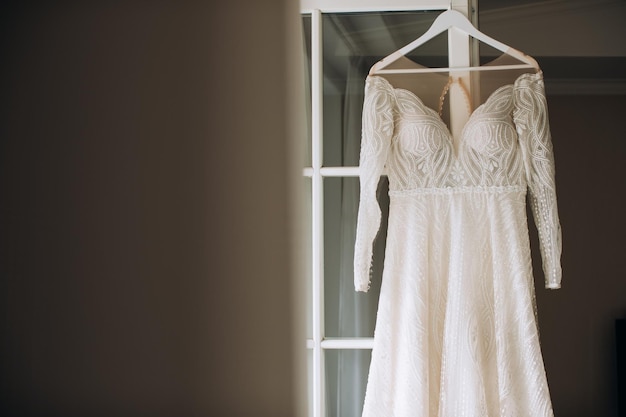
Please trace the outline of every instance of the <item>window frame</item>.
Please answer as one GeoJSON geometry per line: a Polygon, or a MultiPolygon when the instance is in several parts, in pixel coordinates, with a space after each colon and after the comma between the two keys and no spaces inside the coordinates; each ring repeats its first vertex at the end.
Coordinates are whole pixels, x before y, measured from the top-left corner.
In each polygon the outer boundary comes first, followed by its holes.
{"type": "MultiPolygon", "coordinates": [[[[306,274],[310,290],[307,316],[311,326],[311,336],[306,340],[307,356],[309,373],[307,377],[309,386],[309,417],[326,417],[326,401],[325,390],[326,382],[324,352],[328,350],[361,349],[373,349],[373,338],[329,338],[325,336],[324,297],[324,178],[335,178],[358,177],[360,169],[356,166],[324,166],[323,155],[323,133],[324,129],[323,110],[323,35],[322,18],[324,14],[335,13],[357,13],[403,11],[411,12],[420,11],[442,11],[453,9],[461,12],[477,25],[477,0],[471,0],[338,0],[301,0],[301,15],[311,15],[311,66],[310,70],[311,92],[311,114],[310,148],[311,159],[303,170],[303,176],[311,179],[310,212],[310,246],[310,272],[306,274]]],[[[466,35],[450,30],[448,36],[450,66],[468,66],[477,53],[477,48],[470,48],[466,35]]]]}

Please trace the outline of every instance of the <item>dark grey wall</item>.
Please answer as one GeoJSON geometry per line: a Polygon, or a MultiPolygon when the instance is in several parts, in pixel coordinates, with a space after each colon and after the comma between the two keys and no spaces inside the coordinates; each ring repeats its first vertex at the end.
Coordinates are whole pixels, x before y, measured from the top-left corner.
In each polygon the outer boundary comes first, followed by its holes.
{"type": "MultiPolygon", "coordinates": [[[[615,334],[615,318],[626,318],[626,278],[624,265],[626,249],[626,218],[624,207],[626,168],[626,144],[623,125],[626,112],[626,96],[550,96],[548,101],[557,169],[557,180],[560,216],[563,230],[563,287],[557,291],[542,290],[542,282],[537,282],[537,296],[542,347],[555,413],[558,417],[598,416],[617,417],[617,380],[615,334]]],[[[534,268],[539,271],[540,263],[535,261],[534,268]]]]}
{"type": "Polygon", "coordinates": [[[288,224],[285,42],[287,38],[284,0],[211,2],[4,2],[0,9],[0,225],[0,416],[292,416],[295,410],[292,368],[288,224]]]}

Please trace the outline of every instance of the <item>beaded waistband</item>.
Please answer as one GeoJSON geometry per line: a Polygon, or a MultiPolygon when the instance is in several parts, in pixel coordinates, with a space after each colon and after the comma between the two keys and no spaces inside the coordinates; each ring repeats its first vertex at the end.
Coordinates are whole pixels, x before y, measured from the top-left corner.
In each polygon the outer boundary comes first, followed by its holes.
{"type": "Polygon", "coordinates": [[[513,186],[470,186],[448,187],[440,187],[420,188],[405,190],[399,190],[389,191],[389,196],[402,196],[421,195],[444,194],[476,193],[496,194],[507,193],[525,193],[527,188],[524,186],[517,185],[513,186]]]}

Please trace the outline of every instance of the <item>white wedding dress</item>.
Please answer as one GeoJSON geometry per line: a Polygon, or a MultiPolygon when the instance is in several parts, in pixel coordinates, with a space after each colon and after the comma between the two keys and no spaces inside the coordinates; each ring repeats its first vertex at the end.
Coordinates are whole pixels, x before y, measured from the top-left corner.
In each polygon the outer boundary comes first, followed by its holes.
{"type": "Polygon", "coordinates": [[[526,212],[527,188],[540,240],[547,288],[560,288],[561,235],[556,202],[553,159],[542,73],[520,75],[513,83],[497,89],[470,116],[454,149],[452,133],[437,112],[425,105],[417,95],[391,85],[384,77],[370,76],[366,80],[360,167],[361,190],[355,250],[355,286],[358,291],[368,291],[373,241],[379,229],[380,212],[375,193],[384,168],[389,178],[390,207],[384,269],[363,417],[545,417],[553,414],[539,343],[526,212]]]}

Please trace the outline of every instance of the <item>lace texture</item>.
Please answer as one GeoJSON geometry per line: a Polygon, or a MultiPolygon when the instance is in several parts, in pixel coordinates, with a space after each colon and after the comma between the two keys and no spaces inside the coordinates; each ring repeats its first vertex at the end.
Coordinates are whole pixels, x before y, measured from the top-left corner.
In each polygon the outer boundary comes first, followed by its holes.
{"type": "Polygon", "coordinates": [[[459,138],[456,153],[452,134],[437,112],[427,106],[412,92],[395,88],[382,77],[369,76],[366,83],[360,163],[361,190],[354,263],[356,291],[368,291],[372,245],[380,224],[380,210],[375,196],[379,178],[385,168],[389,179],[390,208],[386,255],[372,357],[363,417],[490,416],[536,417],[553,415],[539,344],[526,211],[527,190],[540,239],[546,288],[559,288],[561,281],[561,240],[554,181],[554,163],[542,74],[523,74],[513,84],[499,88],[471,114],[459,138]]]}

